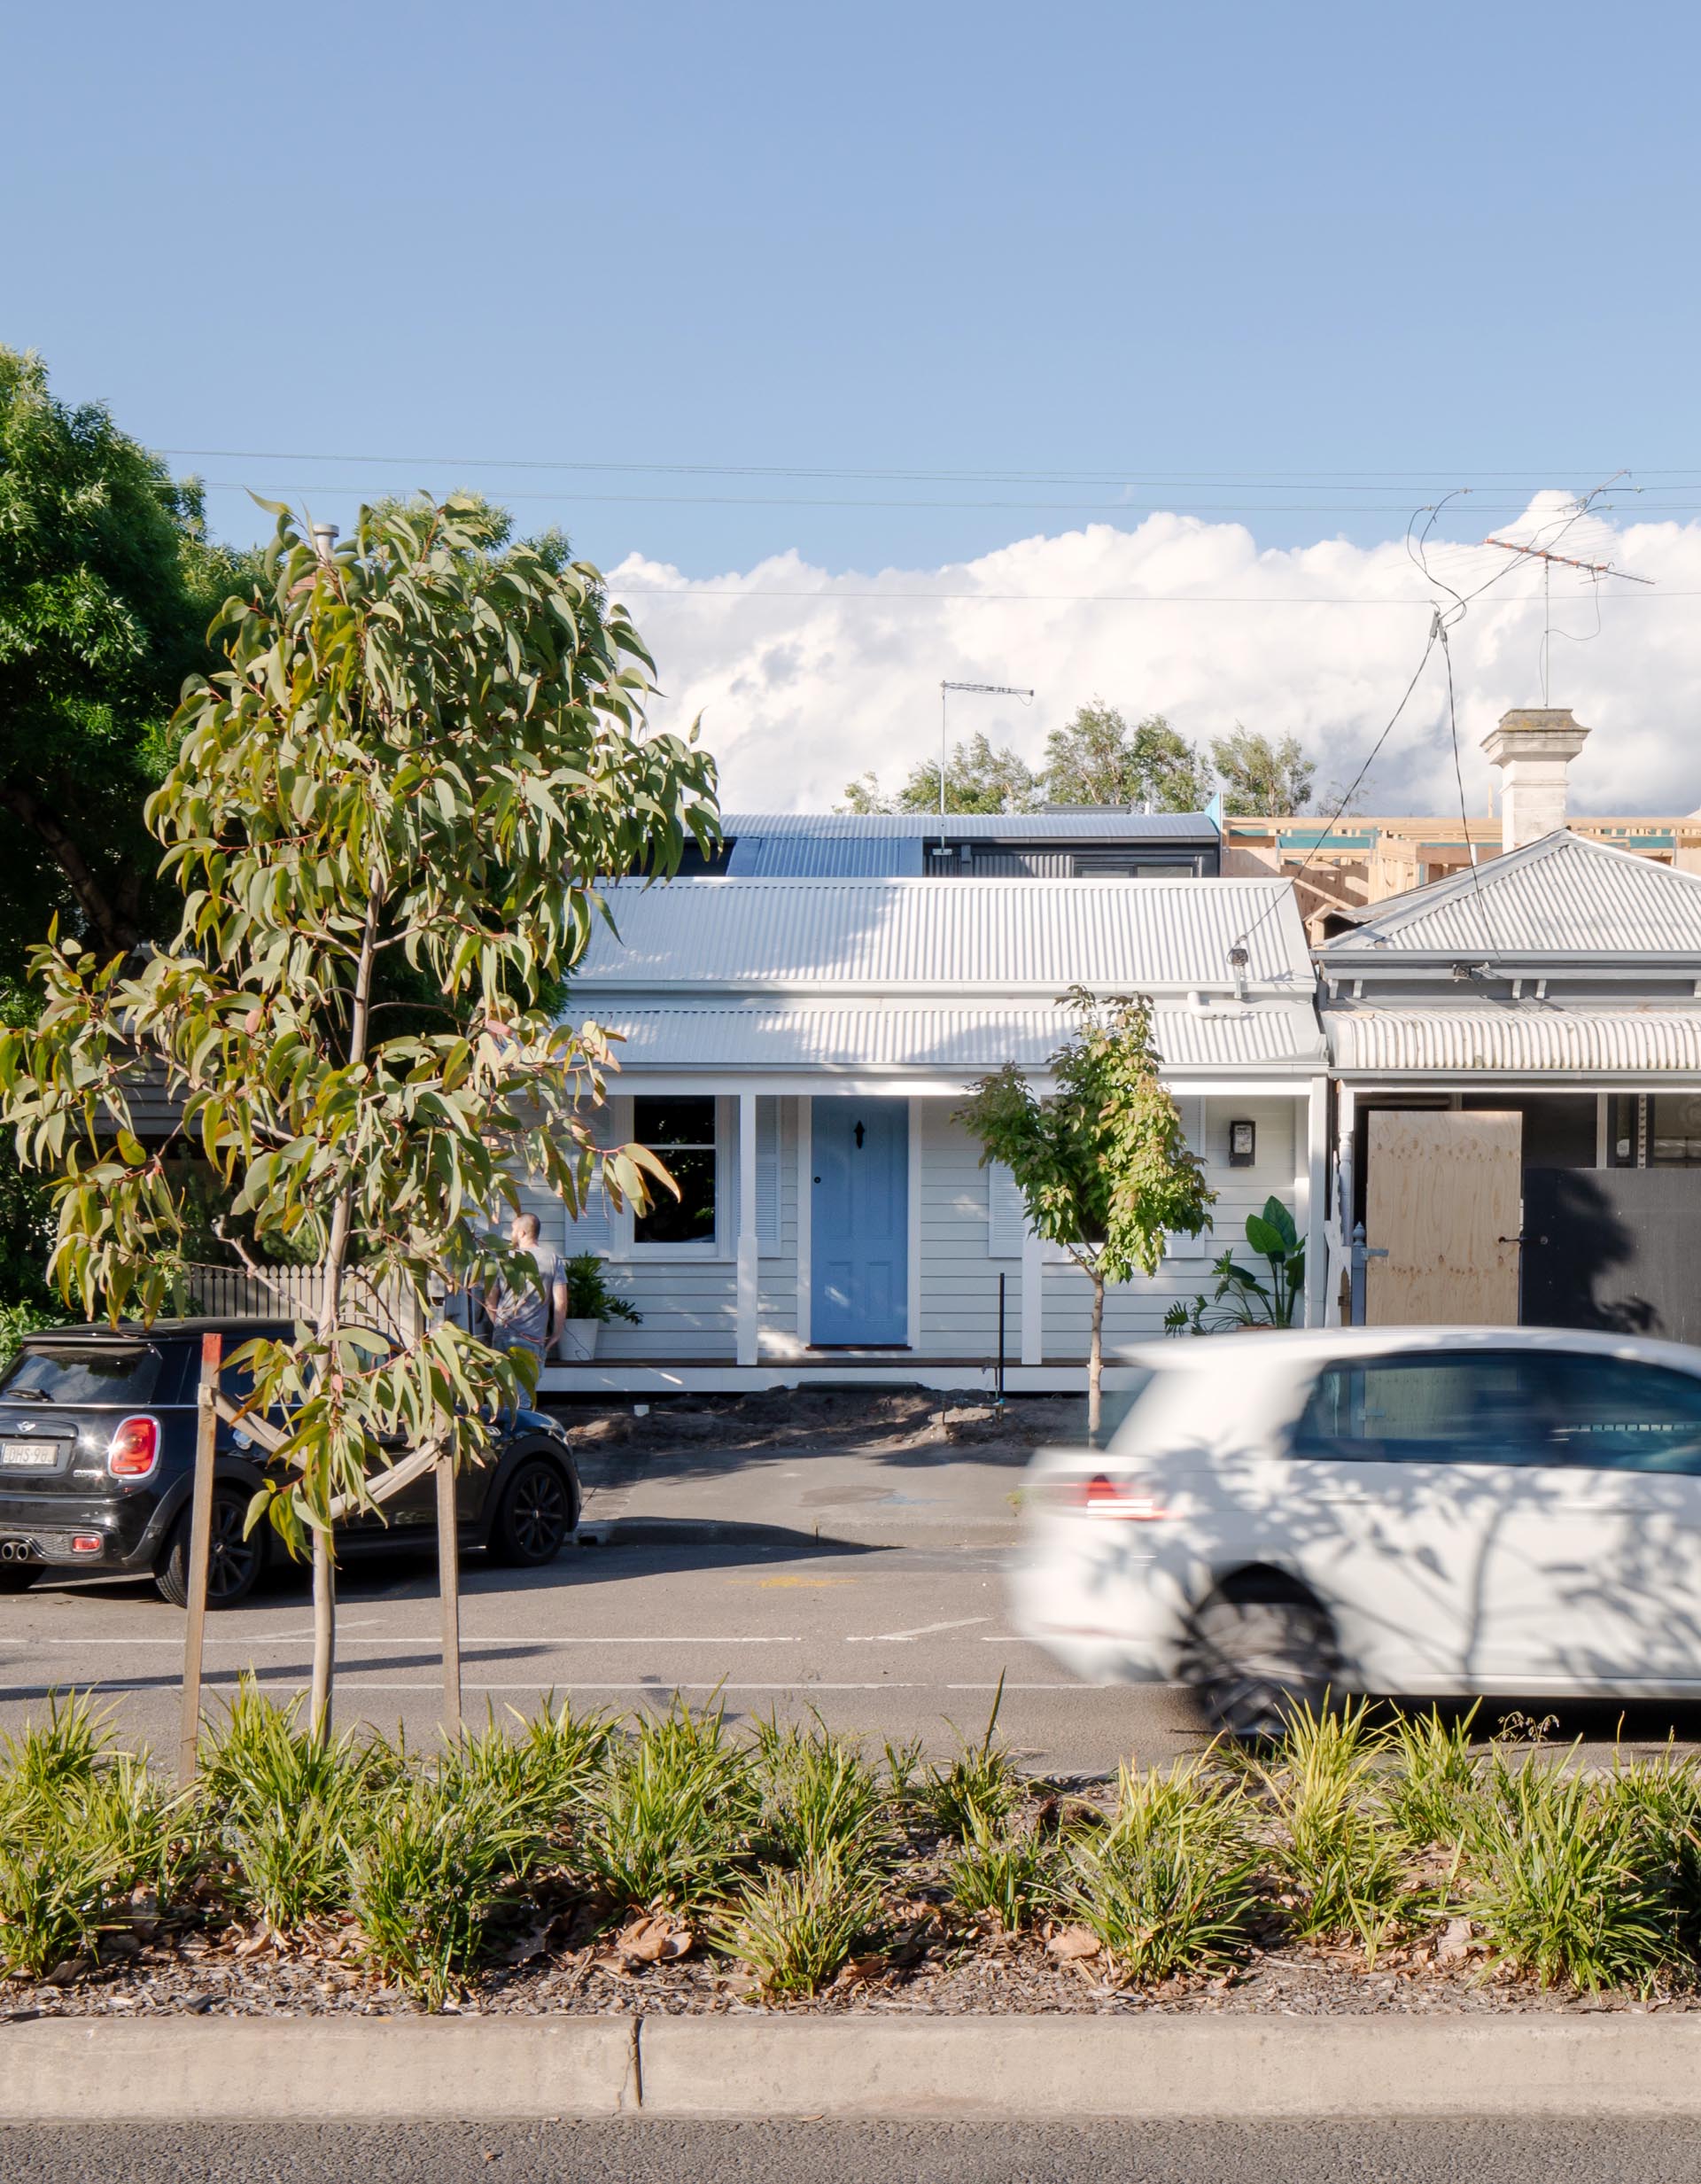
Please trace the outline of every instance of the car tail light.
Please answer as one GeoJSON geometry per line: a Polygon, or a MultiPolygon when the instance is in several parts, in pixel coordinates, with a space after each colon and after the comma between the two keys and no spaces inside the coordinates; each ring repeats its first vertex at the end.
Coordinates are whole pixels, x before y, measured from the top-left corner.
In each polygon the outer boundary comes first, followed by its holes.
{"type": "Polygon", "coordinates": [[[70,1543],[73,1551],[79,1553],[100,1553],[103,1544],[102,1539],[97,1535],[80,1535],[73,1536],[70,1543]]]}
{"type": "Polygon", "coordinates": [[[1103,1473],[1097,1473],[1077,1485],[1074,1501],[1087,1515],[1137,1522],[1160,1521],[1169,1518],[1174,1513],[1161,1504],[1153,1495],[1131,1481],[1118,1484],[1103,1473]]]}
{"type": "Polygon", "coordinates": [[[149,1415],[127,1418],[118,1426],[108,1449],[107,1467],[111,1476],[124,1478],[147,1477],[154,1468],[158,1459],[159,1432],[158,1420],[149,1415]]]}

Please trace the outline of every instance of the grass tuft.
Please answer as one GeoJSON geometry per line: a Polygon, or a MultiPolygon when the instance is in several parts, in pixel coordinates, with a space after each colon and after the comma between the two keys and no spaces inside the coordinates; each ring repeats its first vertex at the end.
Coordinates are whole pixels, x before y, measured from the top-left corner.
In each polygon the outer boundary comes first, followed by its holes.
{"type": "Polygon", "coordinates": [[[1482,1797],[1472,1813],[1464,1908],[1495,1957],[1547,1986],[1568,1983],[1588,1992],[1616,1986],[1644,1986],[1675,1954],[1675,1918],[1663,1873],[1651,1862],[1649,1810],[1653,1799],[1548,1760],[1530,1760],[1513,1767],[1496,1751],[1482,1797]]]}
{"type": "Polygon", "coordinates": [[[1279,1831],[1274,1861],[1279,1882],[1288,1899],[1290,1930],[1301,1939],[1356,1938],[1371,1962],[1394,1929],[1417,1912],[1405,1863],[1405,1842],[1390,1822],[1379,1792],[1379,1763],[1387,1750],[1387,1736],[1371,1726],[1365,1702],[1346,1710],[1300,1708],[1260,1772],[1279,1831]]]}
{"type": "Polygon", "coordinates": [[[878,1915],[880,1889],[873,1873],[832,1854],[795,1869],[770,1869],[746,1884],[724,1913],[711,1923],[711,1934],[716,1944],[750,1967],[765,1994],[779,1996],[811,1994],[836,1973],[878,1915]]]}
{"type": "Polygon", "coordinates": [[[1017,1933],[1055,1903],[1059,1891],[1060,1853],[1056,1843],[1019,1830],[998,1831],[976,1813],[971,1815],[970,1838],[949,1861],[948,1875],[952,1900],[968,1915],[993,1914],[1006,1933],[1017,1933]]]}
{"type": "Polygon", "coordinates": [[[788,1863],[804,1867],[835,1856],[846,1863],[868,1863],[882,1856],[889,1843],[882,1785],[855,1741],[830,1732],[817,1716],[812,1728],[768,1722],[757,1727],[757,1768],[762,1800],[760,1832],[788,1863]]]}
{"type": "Polygon", "coordinates": [[[379,1801],[353,1860],[353,1900],[370,1957],[378,1969],[432,2009],[462,1987],[484,1939],[488,1922],[530,1841],[529,1831],[511,1804],[488,1787],[479,1788],[448,1776],[415,1776],[379,1801]]]}
{"type": "Polygon", "coordinates": [[[726,1737],[721,1710],[695,1714],[677,1698],[667,1716],[643,1722],[633,1734],[614,1745],[605,1768],[591,1791],[573,1856],[586,1876],[606,1891],[619,1908],[693,1908],[724,1897],[747,1863],[749,1838],[759,1816],[761,1799],[760,1776],[750,1752],[726,1737]]]}
{"type": "Polygon", "coordinates": [[[1114,1975],[1126,1984],[1149,1984],[1174,1975],[1219,1969],[1243,1953],[1256,1906],[1258,1860],[1249,1833],[1250,1816],[1244,1791],[1194,1760],[1141,1776],[1126,1766],[1120,1771],[1118,1807],[1112,1826],[1097,1837],[1076,1842],[1063,1897],[1071,1914],[1099,1939],[1114,1975]]]}
{"type": "Polygon", "coordinates": [[[971,1745],[959,1734],[959,1752],[943,1767],[929,1766],[911,1795],[917,1808],[936,1834],[961,1842],[971,1840],[978,1825],[996,1830],[1005,1828],[1024,1799],[1028,1788],[1006,1745],[995,1735],[1004,1690],[1004,1677],[1001,1674],[985,1731],[979,1743],[971,1745]]]}

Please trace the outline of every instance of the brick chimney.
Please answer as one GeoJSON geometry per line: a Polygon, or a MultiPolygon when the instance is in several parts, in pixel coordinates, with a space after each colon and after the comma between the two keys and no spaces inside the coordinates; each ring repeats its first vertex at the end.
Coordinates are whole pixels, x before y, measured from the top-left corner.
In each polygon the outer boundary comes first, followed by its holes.
{"type": "Polygon", "coordinates": [[[1565,709],[1513,709],[1505,712],[1481,746],[1492,764],[1502,769],[1503,851],[1510,851],[1566,825],[1568,763],[1580,752],[1590,731],[1575,722],[1572,711],[1565,709]]]}

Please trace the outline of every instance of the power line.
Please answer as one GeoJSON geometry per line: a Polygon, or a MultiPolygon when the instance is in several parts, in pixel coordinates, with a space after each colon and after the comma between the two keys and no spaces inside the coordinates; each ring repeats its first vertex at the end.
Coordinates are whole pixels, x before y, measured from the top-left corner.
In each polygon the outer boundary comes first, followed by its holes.
{"type": "MultiPolygon", "coordinates": [[[[1252,502],[1239,501],[1180,502],[1170,499],[1090,501],[1021,498],[967,499],[867,496],[588,492],[565,486],[554,491],[503,488],[501,500],[578,505],[657,506],[714,509],[735,507],[869,510],[918,509],[1129,514],[1303,515],[1391,515],[1407,512],[1405,502],[1252,502]]],[[[371,492],[370,483],[319,481],[294,486],[295,493],[357,496],[371,492]]],[[[248,493],[253,489],[248,480],[200,480],[206,490],[248,493]]],[[[1526,500],[1486,502],[1486,508],[1499,515],[1521,515],[1528,504],[1526,500]]],[[[1701,514],[1701,503],[1660,503],[1661,516],[1701,514]]]]}
{"type": "MultiPolygon", "coordinates": [[[[1511,483],[1530,481],[1539,488],[1556,477],[1596,466],[1565,464],[1508,470],[1293,470],[1267,471],[1222,470],[1177,477],[1138,464],[1091,470],[936,469],[540,458],[343,453],[167,447],[157,452],[179,457],[226,461],[315,462],[471,469],[497,468],[527,470],[572,470],[589,474],[682,475],[865,479],[876,481],[1107,485],[1137,481],[1153,486],[1187,489],[1243,484],[1267,490],[1300,482],[1341,481],[1346,490],[1390,489],[1448,475],[1511,483]],[[1344,486],[1350,478],[1379,481],[1361,486],[1344,486]]],[[[1701,467],[1637,468],[1638,478],[1701,478],[1701,467]]]]}
{"type": "MultiPolygon", "coordinates": [[[[711,587],[691,584],[679,587],[630,586],[610,578],[610,587],[623,600],[639,598],[689,604],[699,600],[865,602],[889,604],[974,603],[1069,603],[1099,605],[1169,606],[1173,605],[1261,607],[1267,606],[1433,610],[1433,601],[1426,598],[1380,598],[1371,595],[1101,594],[1043,592],[919,591],[865,588],[711,587]]],[[[1701,590],[1665,590],[1658,594],[1619,595],[1613,603],[1653,604],[1701,597],[1701,590]]],[[[1538,603],[1534,597],[1517,596],[1504,603],[1523,606],[1538,603]]]]}

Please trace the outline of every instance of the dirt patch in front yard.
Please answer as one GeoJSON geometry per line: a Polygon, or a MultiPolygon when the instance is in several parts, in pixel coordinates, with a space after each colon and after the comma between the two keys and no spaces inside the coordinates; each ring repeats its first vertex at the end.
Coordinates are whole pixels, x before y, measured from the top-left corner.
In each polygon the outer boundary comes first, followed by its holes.
{"type": "Polygon", "coordinates": [[[1016,1453],[1050,1442],[1079,1442],[1085,1434],[1085,1399],[1060,1396],[1010,1396],[1002,1406],[978,1393],[810,1388],[734,1395],[699,1395],[656,1400],[594,1403],[553,1398],[548,1406],[585,1449],[628,1447],[640,1451],[674,1450],[684,1444],[735,1451],[804,1447],[825,1451],[878,1445],[908,1447],[992,1444],[1016,1453]]]}

